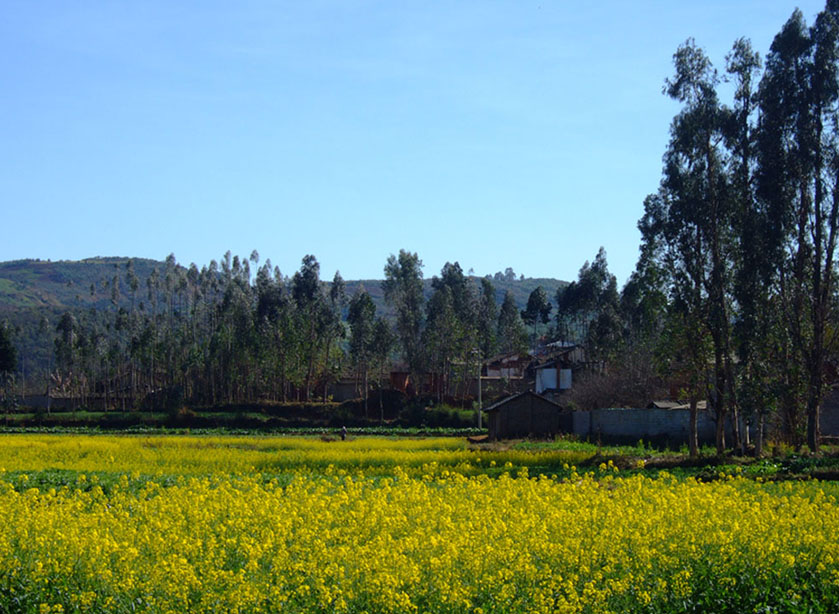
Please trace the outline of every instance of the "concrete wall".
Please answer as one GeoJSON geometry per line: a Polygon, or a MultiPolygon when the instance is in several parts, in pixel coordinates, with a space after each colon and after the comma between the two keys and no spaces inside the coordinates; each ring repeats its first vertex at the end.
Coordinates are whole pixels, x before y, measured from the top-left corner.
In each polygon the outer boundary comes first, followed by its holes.
{"type": "Polygon", "coordinates": [[[571,369],[560,369],[560,373],[559,390],[570,390],[572,387],[572,377],[573,377],[571,369]]]}
{"type": "MultiPolygon", "coordinates": [[[[343,402],[349,400],[363,397],[363,385],[350,381],[339,381],[331,384],[329,388],[329,393],[332,397],[333,402],[343,402]]],[[[368,383],[372,389],[372,385],[375,380],[373,376],[368,376],[368,383]]]]}
{"type": "Polygon", "coordinates": [[[820,410],[820,428],[823,436],[839,437],[839,389],[835,389],[828,392],[824,398],[820,410]]]}
{"type": "Polygon", "coordinates": [[[535,390],[538,394],[542,394],[546,390],[568,390],[572,388],[572,369],[559,369],[555,368],[545,368],[536,370],[535,390]]]}
{"type": "MultiPolygon", "coordinates": [[[[605,442],[611,441],[636,442],[642,439],[646,441],[666,441],[672,443],[687,443],[689,434],[689,410],[643,409],[599,409],[595,410],[573,412],[572,425],[574,435],[592,440],[599,439],[605,442]]],[[[700,444],[715,442],[716,423],[711,413],[706,411],[699,411],[697,419],[697,427],[700,444]]],[[[730,425],[727,425],[727,439],[731,441],[732,431],[730,425]]]]}
{"type": "Polygon", "coordinates": [[[544,368],[536,370],[535,392],[540,395],[546,389],[557,389],[557,368],[544,368]]]}

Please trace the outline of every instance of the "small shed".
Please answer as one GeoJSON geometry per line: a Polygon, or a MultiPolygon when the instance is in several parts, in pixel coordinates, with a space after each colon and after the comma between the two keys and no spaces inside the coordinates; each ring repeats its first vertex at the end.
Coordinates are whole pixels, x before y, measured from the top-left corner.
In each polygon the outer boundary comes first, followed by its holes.
{"type": "Polygon", "coordinates": [[[502,400],[484,409],[486,414],[490,440],[494,440],[521,437],[551,437],[559,433],[572,431],[573,425],[571,412],[565,410],[558,404],[532,391],[526,391],[502,400]]]}

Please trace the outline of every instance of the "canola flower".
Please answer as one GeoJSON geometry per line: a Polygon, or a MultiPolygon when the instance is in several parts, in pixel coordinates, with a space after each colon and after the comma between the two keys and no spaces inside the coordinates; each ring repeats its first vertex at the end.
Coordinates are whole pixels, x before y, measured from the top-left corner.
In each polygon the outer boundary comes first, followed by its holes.
{"type": "MultiPolygon", "coordinates": [[[[341,449],[333,447],[334,461],[320,474],[301,472],[285,483],[256,473],[215,471],[199,477],[186,477],[195,467],[189,462],[169,486],[123,473],[107,493],[87,475],[79,475],[75,484],[57,488],[31,488],[18,475],[13,482],[0,479],[0,612],[647,612],[796,611],[835,612],[839,606],[839,504],[832,488],[813,482],[769,486],[734,477],[707,484],[690,479],[622,477],[607,463],[592,473],[561,480],[529,476],[526,467],[492,478],[443,468],[423,475],[394,466],[390,476],[371,478],[356,466],[341,466],[341,449]]],[[[420,443],[381,441],[398,459],[402,443],[406,460],[423,447],[420,443]]],[[[231,458],[249,451],[242,447],[226,450],[231,458]]],[[[0,458],[16,470],[15,461],[4,454],[0,458]]],[[[178,468],[173,456],[164,466],[178,468]]],[[[114,438],[130,448],[131,439],[114,438]]]]}
{"type": "Polygon", "coordinates": [[[102,471],[122,473],[138,472],[147,475],[202,475],[258,472],[264,474],[322,472],[331,466],[363,471],[367,475],[391,475],[395,466],[418,476],[450,470],[466,475],[480,475],[490,467],[500,467],[508,463],[518,467],[554,466],[579,463],[591,453],[563,450],[527,451],[523,450],[483,451],[477,454],[469,449],[465,440],[456,438],[398,439],[364,437],[342,442],[325,442],[317,438],[224,436],[214,437],[179,436],[135,436],[45,435],[24,434],[0,436],[0,467],[8,472],[18,471],[63,470],[89,472],[102,471]]]}

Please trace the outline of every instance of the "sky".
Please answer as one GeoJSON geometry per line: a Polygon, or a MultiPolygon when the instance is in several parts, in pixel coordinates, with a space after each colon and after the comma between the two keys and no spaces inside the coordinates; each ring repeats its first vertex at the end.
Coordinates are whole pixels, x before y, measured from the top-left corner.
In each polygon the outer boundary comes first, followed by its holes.
{"type": "MultiPolygon", "coordinates": [[[[289,275],[299,268],[303,255],[315,254],[325,280],[339,270],[345,279],[381,278],[387,257],[403,249],[418,253],[430,278],[449,260],[481,276],[512,267],[516,274],[570,280],[604,246],[610,269],[623,285],[635,265],[640,237],[636,227],[646,195],[657,190],[671,120],[680,107],[661,93],[677,47],[692,36],[721,70],[733,41],[744,35],[763,56],[797,4],[774,0],[511,1],[507,2],[365,1],[40,2],[3,0],[0,16],[0,261],[29,258],[74,260],[93,256],[176,257],[179,263],[203,265],[229,251],[247,258],[253,250],[289,275]]],[[[802,1],[797,5],[811,24],[824,2],[802,1]]]]}

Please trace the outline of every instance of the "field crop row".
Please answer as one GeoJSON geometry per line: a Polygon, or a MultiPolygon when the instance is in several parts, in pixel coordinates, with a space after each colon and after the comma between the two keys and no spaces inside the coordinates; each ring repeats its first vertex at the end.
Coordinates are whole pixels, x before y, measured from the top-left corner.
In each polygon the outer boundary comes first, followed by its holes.
{"type": "Polygon", "coordinates": [[[499,475],[456,471],[466,461],[439,462],[447,454],[472,454],[471,468],[492,465],[455,441],[364,441],[345,446],[311,440],[215,439],[63,438],[49,441],[28,459],[8,453],[19,441],[0,439],[0,455],[8,470],[0,476],[0,611],[19,612],[738,612],[835,612],[839,606],[839,504],[836,485],[814,481],[766,484],[727,475],[709,484],[670,476],[623,475],[608,463],[583,476],[570,467],[565,478],[530,477],[526,467],[501,466],[499,475]],[[330,463],[314,472],[305,462],[275,478],[249,469],[256,454],[282,456],[308,453],[332,454],[330,463]],[[354,454],[392,455],[394,461],[387,476],[378,457],[369,476],[354,454]],[[67,484],[49,487],[41,478],[44,472],[63,470],[67,484]],[[102,473],[105,460],[114,471],[102,473]]]}

